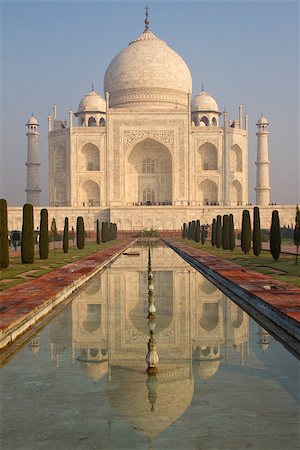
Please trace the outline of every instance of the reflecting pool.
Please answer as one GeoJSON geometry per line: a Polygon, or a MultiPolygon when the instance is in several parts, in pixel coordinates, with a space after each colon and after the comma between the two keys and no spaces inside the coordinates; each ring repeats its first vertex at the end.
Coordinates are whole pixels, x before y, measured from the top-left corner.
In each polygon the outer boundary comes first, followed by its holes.
{"type": "Polygon", "coordinates": [[[299,441],[299,361],[234,303],[171,250],[163,245],[152,249],[153,295],[156,312],[152,320],[148,320],[148,247],[134,247],[131,255],[122,255],[105,272],[98,276],[25,347],[1,369],[1,412],[3,433],[0,447],[7,450],[148,449],[172,449],[284,450],[297,448],[299,441]],[[159,359],[157,376],[148,376],[146,360],[151,329],[156,343],[159,359]]]}

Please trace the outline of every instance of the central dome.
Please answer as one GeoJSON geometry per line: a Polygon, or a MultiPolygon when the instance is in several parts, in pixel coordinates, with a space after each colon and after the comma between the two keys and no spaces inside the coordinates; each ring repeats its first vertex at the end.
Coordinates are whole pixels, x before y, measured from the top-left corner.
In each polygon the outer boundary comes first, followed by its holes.
{"type": "Polygon", "coordinates": [[[157,109],[186,109],[188,106],[188,94],[192,92],[192,79],[189,69],[181,57],[174,51],[163,41],[158,38],[149,30],[145,30],[137,39],[133,41],[112,60],[106,71],[104,81],[104,92],[109,92],[110,96],[110,106],[114,108],[157,109]]]}

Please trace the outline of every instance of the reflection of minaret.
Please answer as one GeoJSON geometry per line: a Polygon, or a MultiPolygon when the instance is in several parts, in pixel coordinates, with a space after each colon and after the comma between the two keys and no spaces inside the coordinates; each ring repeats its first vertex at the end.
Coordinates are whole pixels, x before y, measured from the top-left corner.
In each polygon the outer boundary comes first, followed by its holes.
{"type": "Polygon", "coordinates": [[[31,341],[29,344],[29,347],[34,354],[38,353],[40,349],[40,336],[38,333],[31,341]]]}
{"type": "Polygon", "coordinates": [[[263,328],[259,325],[257,335],[258,335],[258,339],[257,343],[258,343],[260,348],[264,351],[268,349],[270,344],[270,339],[269,341],[270,334],[263,328]]]}
{"type": "Polygon", "coordinates": [[[267,119],[262,115],[259,119],[257,123],[257,159],[256,163],[257,168],[256,187],[256,205],[270,205],[270,189],[271,191],[269,180],[269,165],[270,163],[268,155],[268,134],[269,136],[268,125],[269,125],[267,119]]]}
{"type": "Polygon", "coordinates": [[[26,164],[27,168],[27,186],[25,190],[27,193],[27,199],[26,201],[34,206],[40,206],[40,173],[39,150],[39,134],[38,129],[39,125],[37,119],[32,115],[29,119],[27,125],[28,130],[26,135],[28,139],[28,143],[27,160],[26,164]]]}

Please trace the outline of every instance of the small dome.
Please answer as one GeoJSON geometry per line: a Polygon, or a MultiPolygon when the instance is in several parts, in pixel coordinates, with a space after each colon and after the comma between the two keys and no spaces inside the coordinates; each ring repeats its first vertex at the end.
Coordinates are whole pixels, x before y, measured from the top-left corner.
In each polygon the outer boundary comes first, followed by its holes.
{"type": "Polygon", "coordinates": [[[204,360],[200,361],[200,363],[196,368],[196,370],[201,380],[206,380],[212,377],[218,370],[220,365],[220,361],[219,359],[217,360],[204,360]]]}
{"type": "Polygon", "coordinates": [[[89,94],[85,95],[85,97],[80,101],[78,109],[78,113],[83,112],[97,112],[101,111],[102,112],[106,110],[106,103],[105,101],[96,91],[92,90],[89,94]]]}
{"type": "Polygon", "coordinates": [[[268,121],[262,114],[257,123],[257,125],[269,125],[268,121]]]}
{"type": "Polygon", "coordinates": [[[163,41],[155,36],[151,31],[145,30],[138,38],[130,43],[128,47],[122,50],[111,62],[106,70],[104,82],[104,91],[110,93],[110,105],[113,107],[148,108],[152,109],[157,108],[161,109],[182,107],[186,108],[188,103],[188,94],[192,89],[192,78],[188,67],[182,58],[163,41]]]}
{"type": "Polygon", "coordinates": [[[108,373],[108,361],[106,360],[102,360],[97,361],[86,362],[80,361],[80,366],[84,373],[92,380],[96,382],[108,373]]]}
{"type": "Polygon", "coordinates": [[[38,123],[38,122],[36,118],[32,115],[28,120],[27,125],[36,125],[37,127],[38,123]]]}
{"type": "Polygon", "coordinates": [[[192,111],[203,111],[207,112],[208,111],[215,112],[219,112],[218,106],[214,98],[204,91],[202,91],[192,99],[191,106],[192,111]]]}

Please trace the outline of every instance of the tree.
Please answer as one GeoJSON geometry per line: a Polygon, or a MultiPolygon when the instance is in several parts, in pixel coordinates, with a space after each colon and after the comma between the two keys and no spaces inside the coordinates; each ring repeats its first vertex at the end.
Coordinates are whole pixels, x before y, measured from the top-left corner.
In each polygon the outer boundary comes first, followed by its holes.
{"type": "Polygon", "coordinates": [[[194,240],[195,240],[196,223],[196,222],[194,219],[191,223],[191,239],[194,240]]]}
{"type": "Polygon", "coordinates": [[[196,221],[195,236],[195,240],[196,242],[200,242],[201,236],[201,231],[200,220],[198,220],[196,221]]]}
{"type": "Polygon", "coordinates": [[[243,210],[242,221],[241,242],[241,246],[242,250],[245,254],[249,253],[249,252],[251,248],[251,229],[250,214],[248,210],[243,210]]]}
{"type": "Polygon", "coordinates": [[[73,245],[73,249],[75,247],[75,243],[74,245],[75,239],[75,231],[73,225],[71,228],[71,232],[70,232],[73,245]]]}
{"type": "Polygon", "coordinates": [[[278,260],[281,252],[281,233],[280,228],[279,215],[277,210],[272,211],[272,219],[270,233],[270,251],[275,262],[278,260]]]}
{"type": "Polygon", "coordinates": [[[260,215],[259,208],[254,206],[253,230],[253,252],[255,256],[259,256],[261,252],[262,246],[261,234],[260,225],[260,215]]]}
{"type": "Polygon", "coordinates": [[[25,204],[23,207],[23,215],[22,232],[21,255],[22,263],[28,264],[32,264],[34,261],[34,231],[33,210],[33,206],[30,204],[25,204]]]}
{"type": "Polygon", "coordinates": [[[76,231],[77,247],[79,249],[83,249],[85,244],[85,237],[84,220],[82,216],[78,216],[77,219],[76,231]]]}
{"type": "Polygon", "coordinates": [[[52,220],[51,227],[50,227],[53,240],[54,246],[54,255],[55,253],[55,246],[57,234],[57,230],[56,221],[54,217],[52,220]]]}
{"type": "Polygon", "coordinates": [[[187,234],[188,240],[191,240],[191,223],[189,220],[188,225],[188,230],[187,234]]]}
{"type": "Polygon", "coordinates": [[[230,214],[229,217],[229,247],[232,252],[235,248],[235,238],[234,221],[233,214],[230,214]]]}
{"type": "Polygon", "coordinates": [[[102,226],[101,227],[102,231],[101,232],[102,238],[102,242],[107,242],[109,240],[108,233],[108,223],[106,222],[102,222],[102,226]]]}
{"type": "Polygon", "coordinates": [[[99,220],[100,219],[97,219],[96,224],[96,243],[99,244],[101,243],[100,233],[99,220]]]}
{"type": "Polygon", "coordinates": [[[203,245],[205,244],[206,236],[206,232],[204,224],[201,228],[201,244],[203,245]]]}
{"type": "Polygon", "coordinates": [[[64,253],[68,253],[69,249],[69,224],[68,217],[65,217],[64,225],[63,242],[63,251],[64,253]]]}
{"type": "Polygon", "coordinates": [[[186,223],[183,223],[182,230],[182,238],[184,239],[186,236],[186,223]]]}
{"type": "Polygon", "coordinates": [[[216,227],[216,246],[217,248],[221,248],[222,244],[222,230],[221,215],[219,215],[217,216],[216,227]]]}
{"type": "Polygon", "coordinates": [[[295,244],[297,249],[296,252],[296,266],[298,263],[298,258],[300,242],[300,211],[298,205],[296,205],[296,206],[295,225],[293,238],[294,244],[295,244]]]}
{"type": "Polygon", "coordinates": [[[0,268],[7,268],[9,265],[9,249],[8,236],[7,213],[7,203],[5,199],[0,199],[0,268]]]}
{"type": "Polygon", "coordinates": [[[40,213],[40,230],[39,247],[39,251],[40,259],[48,259],[49,247],[48,223],[48,213],[47,209],[43,208],[40,213]]]}
{"type": "Polygon", "coordinates": [[[223,219],[222,234],[222,247],[224,250],[228,250],[229,248],[229,216],[227,215],[223,215],[223,219]]]}
{"type": "Polygon", "coordinates": [[[215,218],[214,217],[212,224],[211,239],[211,243],[212,247],[215,247],[216,245],[216,223],[217,223],[215,218]]]}

